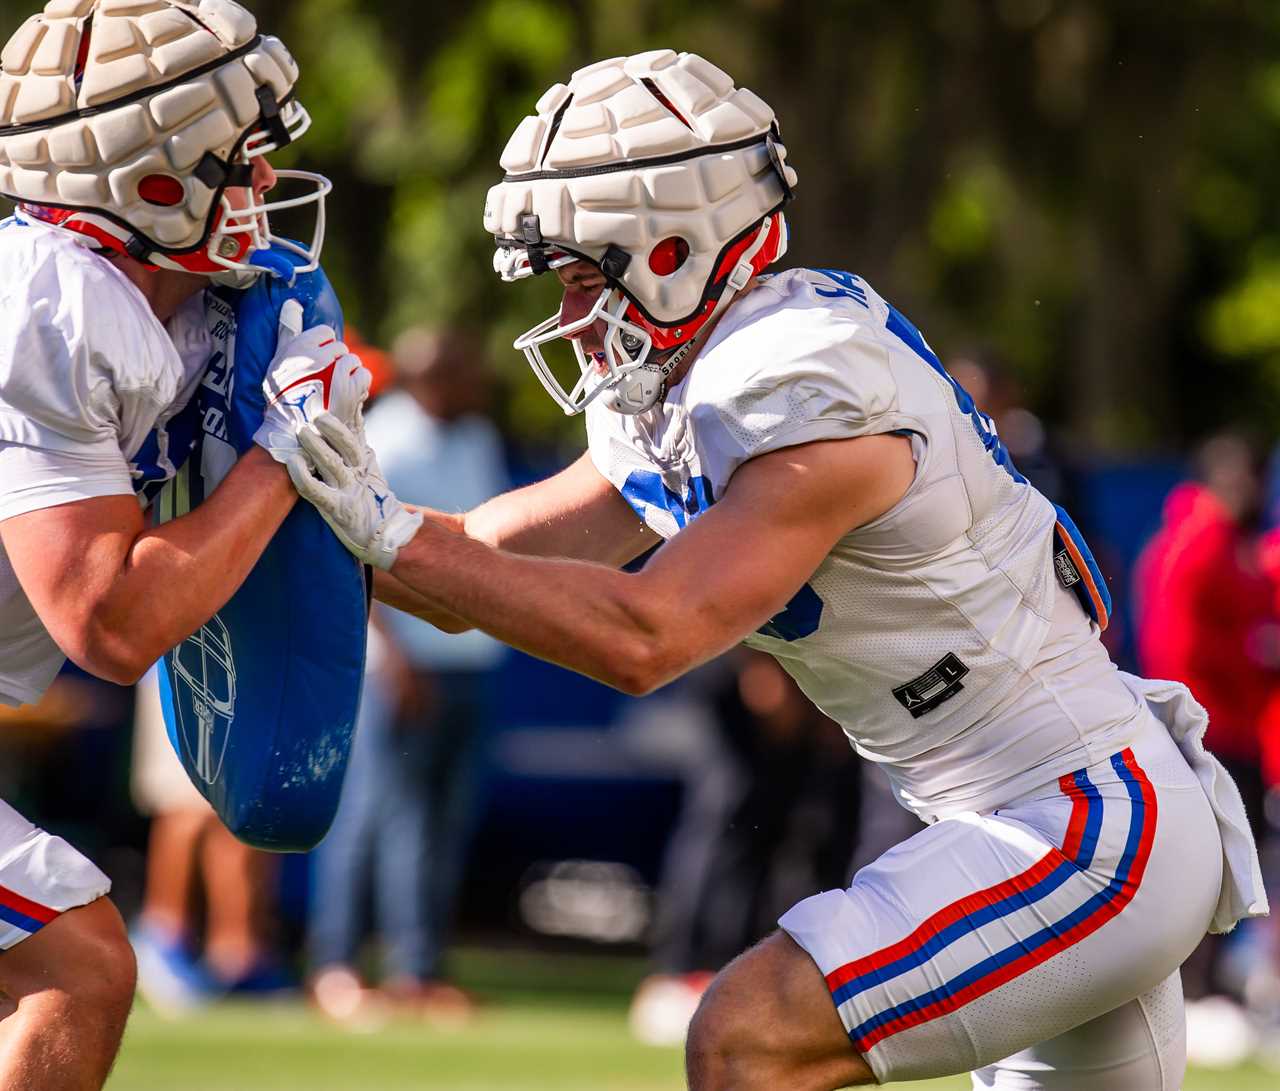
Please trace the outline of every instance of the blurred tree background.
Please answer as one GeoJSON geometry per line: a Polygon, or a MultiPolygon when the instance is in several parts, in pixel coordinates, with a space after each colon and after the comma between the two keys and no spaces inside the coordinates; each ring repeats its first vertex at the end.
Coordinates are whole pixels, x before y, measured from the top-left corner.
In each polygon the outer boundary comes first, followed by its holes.
{"type": "MultiPolygon", "coordinates": [[[[562,419],[509,346],[514,335],[555,309],[552,283],[503,285],[491,271],[491,246],[479,221],[506,137],[546,87],[598,58],[666,46],[701,52],[774,105],[801,183],[792,209],[792,263],[842,267],[861,273],[919,324],[942,355],[973,348],[995,354],[1021,382],[1029,404],[1091,451],[1121,456],[1173,448],[1224,422],[1249,422],[1269,436],[1280,422],[1280,202],[1280,7],[1271,0],[917,0],[897,5],[858,0],[729,0],[713,5],[661,0],[483,0],[424,6],[415,0],[255,0],[261,27],[284,38],[302,64],[301,96],[316,120],[311,133],[286,158],[334,179],[325,261],[353,322],[380,343],[411,322],[461,322],[484,330],[507,377],[504,414],[515,436],[532,441],[578,436],[580,425],[562,419]]],[[[35,6],[34,0],[0,0],[0,31],[7,35],[35,6]]]]}

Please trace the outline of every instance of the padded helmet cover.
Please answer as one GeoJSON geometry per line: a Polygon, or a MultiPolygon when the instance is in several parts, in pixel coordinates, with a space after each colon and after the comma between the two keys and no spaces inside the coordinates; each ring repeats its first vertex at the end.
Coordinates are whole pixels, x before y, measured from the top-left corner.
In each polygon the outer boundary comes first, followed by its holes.
{"type": "Polygon", "coordinates": [[[502,251],[530,250],[532,225],[544,259],[560,251],[598,263],[648,320],[663,327],[695,319],[714,290],[713,282],[729,247],[787,201],[797,176],[786,162],[772,109],[747,88],[736,88],[730,76],[696,54],[660,50],[605,60],[575,72],[568,85],[553,85],[515,130],[500,160],[506,178],[488,192],[483,222],[502,251]],[[681,265],[649,258],[655,249],[672,237],[685,240],[690,251],[681,265]]]}
{"type": "Polygon", "coordinates": [[[299,71],[287,48],[277,38],[258,35],[254,16],[232,0],[49,0],[43,11],[26,20],[0,53],[0,193],[19,202],[100,212],[169,253],[198,249],[208,236],[226,180],[209,173],[208,154],[225,164],[263,118],[262,88],[279,104],[289,99],[299,71]],[[176,180],[161,185],[140,183],[155,176],[176,180]]]}

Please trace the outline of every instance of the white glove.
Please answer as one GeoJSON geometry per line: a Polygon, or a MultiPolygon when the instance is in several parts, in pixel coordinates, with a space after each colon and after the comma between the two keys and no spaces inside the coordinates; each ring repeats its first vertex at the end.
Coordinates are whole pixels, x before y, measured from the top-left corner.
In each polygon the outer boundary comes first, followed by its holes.
{"type": "Polygon", "coordinates": [[[263,422],[253,437],[255,442],[267,449],[277,461],[284,462],[299,451],[296,431],[323,413],[331,413],[363,441],[363,405],[368,395],[372,375],[329,326],[321,325],[302,331],[303,311],[297,300],[287,300],[280,310],[277,351],[262,385],[267,405],[263,422]]]}
{"type": "Polygon", "coordinates": [[[424,517],[403,507],[384,479],[374,454],[362,437],[330,413],[321,413],[296,434],[301,449],[284,460],[299,495],[312,502],[341,541],[361,561],[389,571],[401,547],[414,537],[424,517]]]}

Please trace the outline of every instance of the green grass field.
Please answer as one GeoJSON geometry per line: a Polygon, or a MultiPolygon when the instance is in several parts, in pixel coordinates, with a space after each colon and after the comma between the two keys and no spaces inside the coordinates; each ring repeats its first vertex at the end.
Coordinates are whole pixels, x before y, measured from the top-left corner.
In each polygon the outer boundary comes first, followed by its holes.
{"type": "MultiPolygon", "coordinates": [[[[684,1086],[679,1051],[645,1047],[630,1040],[625,1023],[625,1004],[638,967],[620,961],[472,953],[461,961],[459,975],[485,1002],[480,1016],[466,1029],[447,1032],[399,1022],[369,1035],[335,1029],[310,1013],[301,1003],[224,1003],[180,1023],[165,1022],[139,1004],[108,1091],[504,1091],[680,1091],[684,1086]]],[[[1280,1075],[1248,1068],[1190,1075],[1183,1091],[1276,1091],[1280,1075]]],[[[962,1091],[970,1086],[966,1077],[894,1086],[925,1091],[962,1091]]]]}

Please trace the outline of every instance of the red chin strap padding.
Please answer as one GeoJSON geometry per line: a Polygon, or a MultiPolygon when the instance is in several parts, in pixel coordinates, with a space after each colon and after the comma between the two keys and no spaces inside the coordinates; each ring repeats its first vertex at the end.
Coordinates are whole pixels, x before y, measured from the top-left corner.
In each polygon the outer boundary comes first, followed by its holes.
{"type": "MultiPolygon", "coordinates": [[[[750,232],[728,250],[713,274],[710,282],[722,285],[747,250],[757,238],[760,229],[769,232],[763,245],[751,261],[753,275],[757,275],[777,259],[783,242],[783,225],[781,216],[775,213],[756,231],[750,232]]],[[[653,350],[659,352],[677,347],[698,335],[714,310],[720,293],[716,293],[706,301],[697,315],[692,320],[672,326],[658,326],[643,317],[636,306],[628,307],[624,315],[626,320],[646,330],[652,338],[653,350]]]]}
{"type": "MultiPolygon", "coordinates": [[[[92,240],[97,247],[130,256],[127,229],[121,228],[118,235],[98,223],[92,222],[81,210],[60,208],[23,202],[20,206],[22,213],[31,219],[82,235],[92,240]]],[[[210,260],[205,245],[189,253],[164,255],[166,267],[177,267],[188,272],[209,275],[225,272],[226,268],[210,260]]],[[[249,235],[223,236],[237,241],[236,254],[229,255],[230,260],[243,261],[251,245],[249,235]]],[[[216,231],[221,222],[224,212],[219,208],[212,228],[216,231]]],[[[142,264],[150,268],[162,267],[143,260],[142,264]]]]}
{"type": "Polygon", "coordinates": [[[77,210],[59,208],[23,202],[19,206],[22,213],[30,219],[85,236],[94,242],[100,248],[127,254],[124,240],[117,237],[97,224],[81,219],[77,210]]]}

